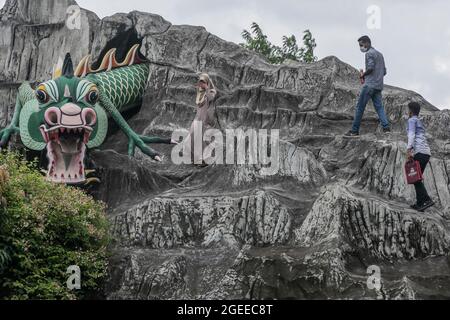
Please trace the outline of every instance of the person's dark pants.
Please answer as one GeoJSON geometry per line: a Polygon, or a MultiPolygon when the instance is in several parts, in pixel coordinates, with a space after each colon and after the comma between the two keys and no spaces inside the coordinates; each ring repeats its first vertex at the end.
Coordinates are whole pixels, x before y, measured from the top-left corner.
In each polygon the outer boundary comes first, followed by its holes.
{"type": "MultiPolygon", "coordinates": [[[[422,205],[426,202],[431,200],[431,199],[428,194],[424,184],[423,181],[421,181],[414,184],[415,188],[417,201],[417,205],[421,206],[422,205]]],[[[414,160],[419,161],[422,172],[423,174],[425,170],[430,159],[430,157],[431,156],[419,153],[414,156],[414,160]]]]}
{"type": "Polygon", "coordinates": [[[356,108],[355,116],[352,128],[352,132],[359,133],[360,127],[361,122],[368,102],[372,100],[382,126],[386,129],[390,127],[389,121],[388,121],[383,104],[382,97],[382,91],[377,89],[371,88],[366,85],[362,87],[356,108]]]}

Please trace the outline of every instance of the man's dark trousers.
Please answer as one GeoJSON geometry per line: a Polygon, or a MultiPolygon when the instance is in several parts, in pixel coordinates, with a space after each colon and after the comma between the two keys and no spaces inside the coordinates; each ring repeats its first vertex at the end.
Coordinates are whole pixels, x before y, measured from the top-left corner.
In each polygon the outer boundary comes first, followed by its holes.
{"type": "MultiPolygon", "coordinates": [[[[423,181],[421,181],[414,184],[416,192],[417,204],[417,205],[421,206],[426,202],[431,200],[424,185],[423,181]]],[[[421,168],[423,174],[425,170],[430,159],[430,156],[425,154],[419,153],[414,156],[414,160],[419,161],[421,168]]]]}

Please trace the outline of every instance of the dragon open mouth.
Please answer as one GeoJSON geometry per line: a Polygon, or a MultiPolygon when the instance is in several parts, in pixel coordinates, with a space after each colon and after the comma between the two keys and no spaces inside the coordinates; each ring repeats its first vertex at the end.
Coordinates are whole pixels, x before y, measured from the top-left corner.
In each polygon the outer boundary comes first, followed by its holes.
{"type": "Polygon", "coordinates": [[[49,161],[47,175],[47,179],[52,182],[70,184],[78,184],[86,181],[85,164],[85,156],[88,143],[94,130],[93,127],[96,123],[97,119],[96,114],[92,108],[88,108],[82,109],[76,105],[72,104],[67,104],[59,109],[54,107],[47,110],[45,114],[45,124],[40,127],[41,133],[47,146],[47,157],[49,161]]]}
{"type": "Polygon", "coordinates": [[[86,126],[76,127],[67,127],[61,126],[48,129],[44,126],[41,126],[41,132],[47,145],[47,155],[49,162],[47,176],[48,180],[58,183],[76,184],[86,181],[85,172],[85,168],[84,161],[87,143],[88,143],[93,130],[92,128],[86,126]]]}

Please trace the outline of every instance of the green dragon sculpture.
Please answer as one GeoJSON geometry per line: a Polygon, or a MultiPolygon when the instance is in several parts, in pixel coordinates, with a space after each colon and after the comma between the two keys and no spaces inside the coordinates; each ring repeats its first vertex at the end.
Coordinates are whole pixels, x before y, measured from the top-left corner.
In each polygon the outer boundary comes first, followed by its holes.
{"type": "Polygon", "coordinates": [[[0,132],[0,147],[6,146],[13,134],[19,134],[24,145],[31,150],[41,151],[47,148],[48,168],[46,174],[48,180],[56,183],[79,184],[86,182],[85,158],[87,149],[96,148],[103,144],[107,136],[109,119],[113,119],[128,138],[128,155],[134,156],[136,147],[156,161],[161,161],[161,155],[145,144],[157,143],[172,144],[173,140],[156,137],[148,137],[139,135],[128,125],[122,113],[140,105],[147,83],[150,71],[150,63],[139,55],[139,45],[134,45],[128,52],[124,61],[119,64],[116,60],[116,49],[109,50],[102,59],[99,68],[92,70],[90,62],[90,56],[84,57],[74,72],[70,54],[66,55],[63,68],[54,74],[54,79],[40,84],[34,91],[28,82],[19,86],[15,109],[11,124],[0,132]]]}

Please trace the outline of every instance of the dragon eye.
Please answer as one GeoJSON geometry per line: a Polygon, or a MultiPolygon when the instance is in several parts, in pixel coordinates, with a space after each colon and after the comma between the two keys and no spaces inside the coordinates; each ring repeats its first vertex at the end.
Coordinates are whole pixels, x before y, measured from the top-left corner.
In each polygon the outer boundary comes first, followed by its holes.
{"type": "Polygon", "coordinates": [[[50,99],[50,97],[45,90],[46,89],[42,86],[40,86],[36,91],[36,97],[39,102],[39,103],[44,104],[48,103],[50,99]]]}
{"type": "Polygon", "coordinates": [[[99,96],[98,89],[94,87],[94,88],[91,89],[86,96],[86,98],[87,102],[93,105],[94,105],[98,102],[99,96]]]}

